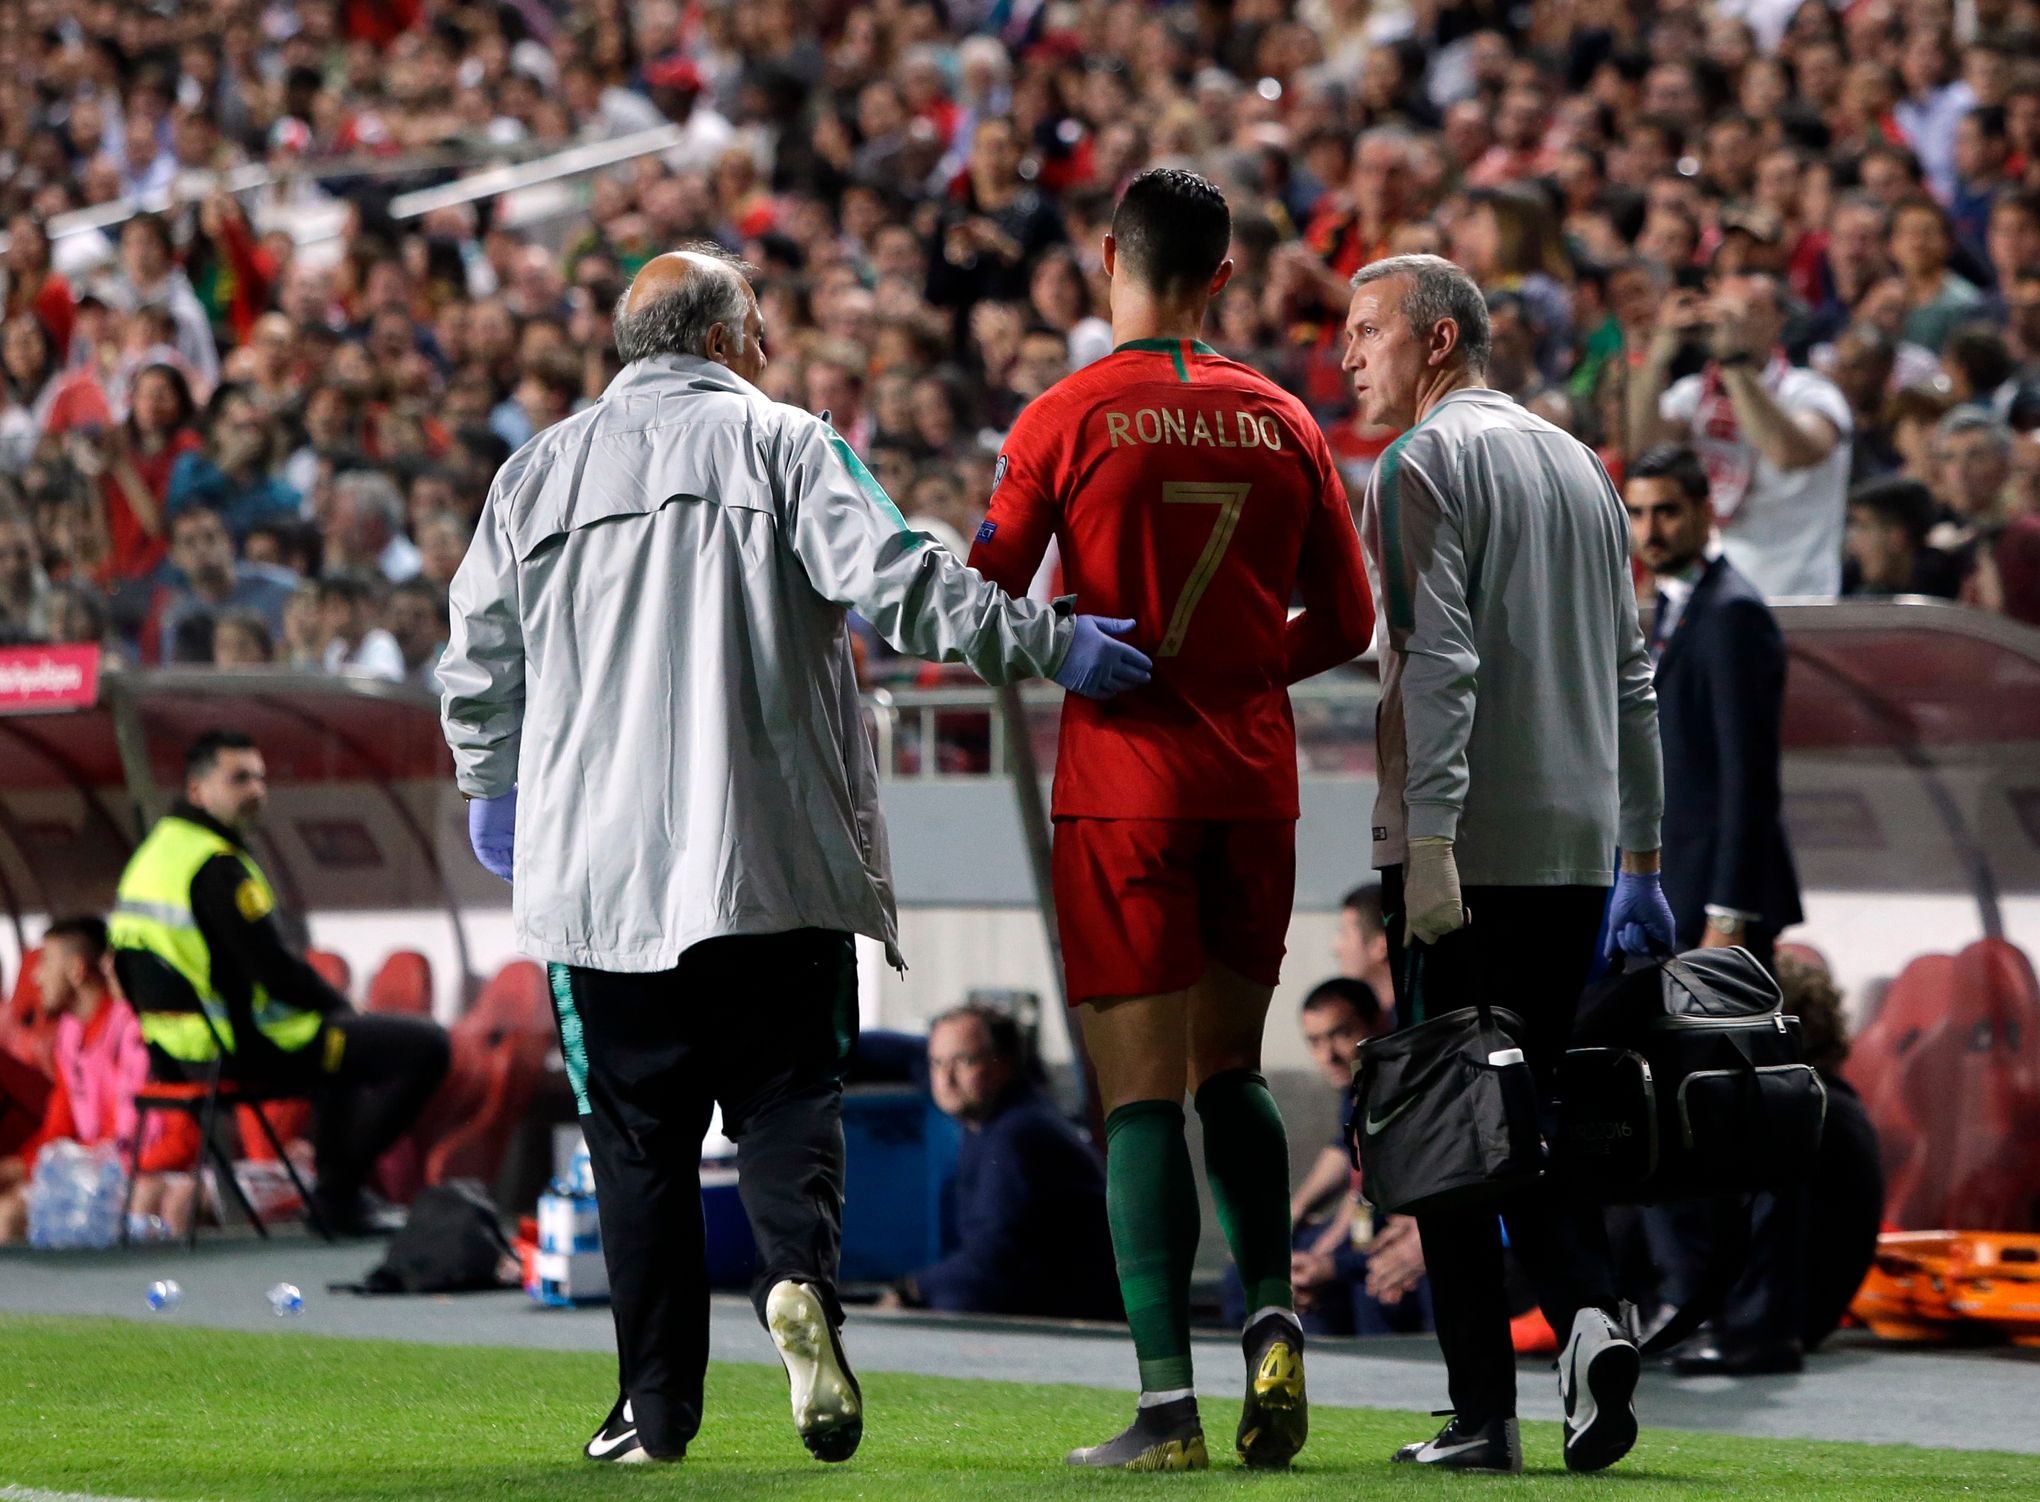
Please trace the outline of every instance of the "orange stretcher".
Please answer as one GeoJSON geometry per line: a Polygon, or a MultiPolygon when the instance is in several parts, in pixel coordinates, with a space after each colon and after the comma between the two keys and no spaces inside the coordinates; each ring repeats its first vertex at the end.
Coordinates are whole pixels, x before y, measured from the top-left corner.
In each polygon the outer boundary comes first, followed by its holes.
{"type": "Polygon", "coordinates": [[[1853,1303],[1851,1313],[1883,1340],[1925,1343],[2004,1339],[2023,1346],[2040,1346],[2040,1235],[2015,1232],[1888,1232],[1881,1236],[1873,1265],[1853,1303]]]}

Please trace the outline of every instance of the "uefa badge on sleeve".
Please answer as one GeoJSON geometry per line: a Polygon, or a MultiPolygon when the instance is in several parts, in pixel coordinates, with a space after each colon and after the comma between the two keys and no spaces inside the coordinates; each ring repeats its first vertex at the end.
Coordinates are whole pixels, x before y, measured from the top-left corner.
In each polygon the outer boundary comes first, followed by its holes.
{"type": "Polygon", "coordinates": [[[1001,452],[996,461],[991,484],[991,490],[995,492],[1007,474],[1009,466],[1009,457],[1001,452]]]}

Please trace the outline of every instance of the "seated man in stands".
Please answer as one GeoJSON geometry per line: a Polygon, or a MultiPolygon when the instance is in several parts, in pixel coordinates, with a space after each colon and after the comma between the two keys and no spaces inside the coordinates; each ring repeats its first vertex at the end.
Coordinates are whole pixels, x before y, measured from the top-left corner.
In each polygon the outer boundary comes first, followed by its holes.
{"type": "MultiPolygon", "coordinates": [[[[1292,1196],[1293,1253],[1292,1280],[1299,1315],[1308,1334],[1363,1335],[1428,1329],[1428,1300],[1422,1287],[1423,1261],[1413,1219],[1389,1216],[1381,1225],[1361,1196],[1346,1144],[1353,1063],[1363,1043],[1389,1030],[1390,1018],[1371,984],[1346,963],[1348,948],[1364,957],[1366,930],[1362,925],[1349,943],[1344,933],[1338,952],[1349,973],[1321,983],[1303,999],[1300,1027],[1315,1062],[1339,1100],[1335,1128],[1292,1196]]],[[[1236,1272],[1228,1267],[1222,1292],[1228,1323],[1246,1312],[1236,1272]]],[[[1372,893],[1374,922],[1379,920],[1379,888],[1369,888],[1348,896],[1341,923],[1370,912],[1366,899],[1372,893]]]]}
{"type": "Polygon", "coordinates": [[[934,1019],[927,1044],[930,1087],[937,1105],[964,1127],[955,1190],[957,1250],[908,1276],[884,1302],[889,1306],[925,1307],[948,1311],[1101,1319],[1120,1318],[1118,1286],[1106,1218],[1104,1173],[1100,1159],[1027,1076],[1019,1029],[1011,1016],[987,1007],[968,1004],[934,1019]]]}
{"type": "MultiPolygon", "coordinates": [[[[133,1097],[147,1079],[147,1052],[134,1013],[109,991],[106,925],[97,917],[73,917],[54,922],[43,937],[37,980],[45,1013],[57,1020],[55,1075],[38,1131],[13,1155],[0,1159],[0,1243],[20,1241],[27,1232],[26,1192],[37,1154],[50,1143],[66,1139],[116,1153],[125,1167],[138,1123],[133,1097]]],[[[165,1174],[163,1168],[187,1169],[196,1153],[196,1130],[176,1132],[160,1116],[151,1121],[132,1208],[139,1215],[161,1214],[174,1230],[183,1227],[191,1211],[195,1181],[189,1173],[165,1174]]]]}

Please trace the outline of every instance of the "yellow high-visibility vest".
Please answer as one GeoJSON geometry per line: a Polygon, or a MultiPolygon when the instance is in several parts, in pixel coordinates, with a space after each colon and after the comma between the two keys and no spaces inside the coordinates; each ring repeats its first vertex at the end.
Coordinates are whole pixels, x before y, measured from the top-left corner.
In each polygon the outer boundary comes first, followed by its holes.
{"type": "MultiPolygon", "coordinates": [[[[119,882],[116,906],[108,927],[113,949],[145,952],[158,958],[190,984],[200,1011],[171,1011],[137,1007],[143,1039],[176,1060],[195,1063],[211,1062],[223,1045],[231,1053],[235,1043],[227,1009],[212,981],[212,955],[191,909],[191,884],[205,864],[221,854],[236,858],[248,874],[241,888],[243,909],[251,919],[275,908],[274,890],[251,856],[209,828],[173,814],[162,818],[132,857],[119,882]]],[[[324,1021],[322,1014],[275,1002],[258,983],[250,999],[256,1027],[276,1047],[287,1052],[305,1047],[318,1036],[324,1021]]]]}

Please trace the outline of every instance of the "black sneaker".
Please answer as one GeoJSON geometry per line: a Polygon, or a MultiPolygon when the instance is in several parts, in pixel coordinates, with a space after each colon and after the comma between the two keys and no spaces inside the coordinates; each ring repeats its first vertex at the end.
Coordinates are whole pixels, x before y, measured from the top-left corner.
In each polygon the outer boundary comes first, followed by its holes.
{"type": "Polygon", "coordinates": [[[1196,1471],[1209,1469],[1209,1460],[1195,1398],[1191,1396],[1138,1409],[1133,1424],[1104,1444],[1072,1450],[1066,1457],[1067,1465],[1133,1471],[1196,1471]]]}
{"type": "Polygon", "coordinates": [[[591,1460],[609,1463],[636,1464],[676,1461],[684,1458],[684,1454],[668,1457],[654,1456],[638,1442],[638,1432],[630,1400],[620,1396],[603,1425],[584,1447],[584,1455],[591,1460]]]}
{"type": "Polygon", "coordinates": [[[805,1285],[785,1279],[773,1287],[766,1302],[767,1327],[788,1373],[792,1411],[797,1431],[812,1456],[827,1463],[851,1459],[862,1439],[861,1389],[850,1368],[837,1332],[819,1296],[805,1285]]]}
{"type": "Polygon", "coordinates": [[[1633,1399],[1642,1369],[1639,1348],[1609,1316],[1595,1307],[1578,1311],[1559,1363],[1559,1385],[1565,1413],[1565,1463],[1570,1470],[1583,1472],[1603,1470],[1623,1458],[1635,1444],[1638,1428],[1633,1399]]]}
{"type": "Polygon", "coordinates": [[[1241,1337],[1246,1361],[1246,1391],[1236,1443],[1237,1454],[1249,1468],[1279,1468],[1287,1466],[1304,1444],[1309,1430],[1303,1359],[1304,1337],[1299,1322],[1289,1313],[1271,1313],[1249,1327],[1241,1337]]]}
{"type": "Polygon", "coordinates": [[[1517,1418],[1496,1419],[1478,1427],[1465,1425],[1455,1414],[1434,1439],[1405,1445],[1392,1456],[1394,1462],[1485,1472],[1520,1473],[1524,1465],[1517,1418]]]}

